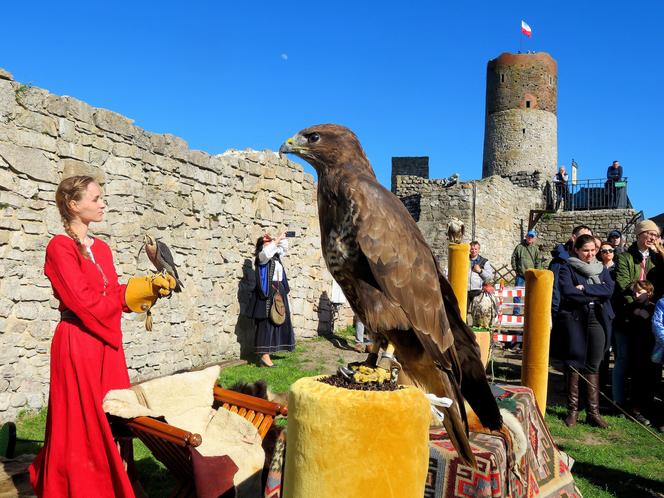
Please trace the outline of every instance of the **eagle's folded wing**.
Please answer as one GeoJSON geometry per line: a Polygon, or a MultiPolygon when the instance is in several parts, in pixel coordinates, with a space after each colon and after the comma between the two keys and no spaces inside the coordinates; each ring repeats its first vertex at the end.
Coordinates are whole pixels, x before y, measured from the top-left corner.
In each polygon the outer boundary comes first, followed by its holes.
{"type": "Polygon", "coordinates": [[[401,307],[410,323],[402,325],[404,329],[412,328],[425,349],[434,361],[440,362],[442,367],[450,369],[449,355],[444,355],[454,341],[445,313],[434,258],[420,231],[401,202],[374,180],[360,177],[350,194],[356,207],[353,218],[357,229],[357,240],[376,281],[387,298],[401,307]]]}

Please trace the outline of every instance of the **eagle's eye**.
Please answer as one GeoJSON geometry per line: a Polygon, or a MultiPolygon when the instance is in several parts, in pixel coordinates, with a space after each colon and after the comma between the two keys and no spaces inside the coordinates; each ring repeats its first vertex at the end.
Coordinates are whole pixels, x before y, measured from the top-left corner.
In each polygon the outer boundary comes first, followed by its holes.
{"type": "Polygon", "coordinates": [[[307,138],[310,144],[311,142],[312,144],[317,142],[320,140],[320,136],[318,133],[314,132],[314,133],[309,134],[307,138]]]}

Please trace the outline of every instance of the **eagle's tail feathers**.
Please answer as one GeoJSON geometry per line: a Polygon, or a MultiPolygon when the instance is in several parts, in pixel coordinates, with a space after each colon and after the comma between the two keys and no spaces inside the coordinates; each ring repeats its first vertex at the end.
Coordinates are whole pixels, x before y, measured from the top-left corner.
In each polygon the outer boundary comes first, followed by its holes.
{"type": "Polygon", "coordinates": [[[474,468],[478,467],[476,461],[471,449],[466,430],[459,413],[459,407],[462,403],[458,403],[448,408],[442,409],[444,416],[443,424],[452,443],[458,454],[459,458],[463,464],[474,468]]]}

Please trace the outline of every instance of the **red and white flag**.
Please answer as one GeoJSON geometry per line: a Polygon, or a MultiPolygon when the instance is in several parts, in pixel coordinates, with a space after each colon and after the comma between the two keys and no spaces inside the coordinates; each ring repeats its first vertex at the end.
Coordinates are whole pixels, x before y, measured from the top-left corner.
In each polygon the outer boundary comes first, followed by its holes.
{"type": "Polygon", "coordinates": [[[522,20],[521,23],[521,32],[525,35],[530,38],[532,35],[532,30],[528,24],[526,22],[522,20]]]}

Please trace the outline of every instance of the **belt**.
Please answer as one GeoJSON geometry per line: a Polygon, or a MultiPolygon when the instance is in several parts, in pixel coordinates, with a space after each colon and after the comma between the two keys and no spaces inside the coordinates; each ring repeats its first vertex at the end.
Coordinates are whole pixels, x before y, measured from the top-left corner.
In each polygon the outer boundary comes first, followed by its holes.
{"type": "Polygon", "coordinates": [[[67,309],[68,310],[61,311],[60,316],[61,320],[64,321],[80,321],[80,320],[76,314],[71,310],[67,309]]]}

